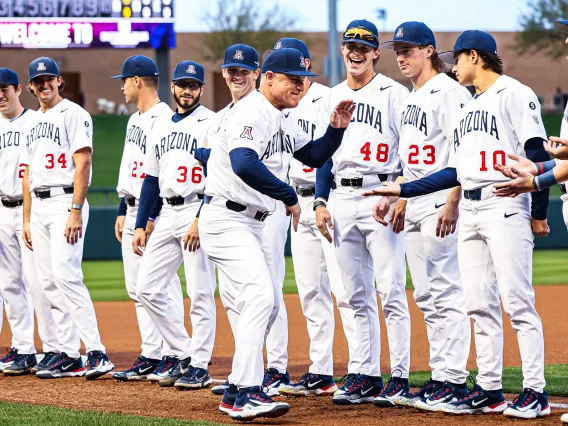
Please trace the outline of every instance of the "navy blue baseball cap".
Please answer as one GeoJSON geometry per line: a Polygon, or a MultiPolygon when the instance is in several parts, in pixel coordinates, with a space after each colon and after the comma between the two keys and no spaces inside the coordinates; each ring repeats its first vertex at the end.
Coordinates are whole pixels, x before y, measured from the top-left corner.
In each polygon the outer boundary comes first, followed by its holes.
{"type": "Polygon", "coordinates": [[[309,51],[305,43],[297,38],[282,38],[275,44],[274,49],[287,48],[294,48],[298,50],[302,53],[303,57],[307,59],[311,59],[309,51]]]}
{"type": "Polygon", "coordinates": [[[318,77],[320,76],[307,70],[305,60],[304,62],[304,57],[300,51],[294,48],[281,48],[275,50],[265,58],[262,68],[262,73],[269,71],[290,75],[301,76],[313,76],[318,77]]]}
{"type": "Polygon", "coordinates": [[[257,51],[253,47],[243,44],[235,44],[227,48],[225,52],[222,68],[233,67],[239,67],[251,70],[255,70],[259,68],[259,56],[257,51]]]}
{"type": "Polygon", "coordinates": [[[203,85],[204,83],[204,70],[203,66],[198,63],[193,61],[188,60],[178,63],[174,70],[172,81],[176,81],[184,79],[193,80],[198,82],[203,85]]]}
{"type": "Polygon", "coordinates": [[[434,35],[431,29],[422,22],[412,21],[408,22],[405,22],[398,26],[394,31],[393,40],[384,42],[381,46],[388,49],[393,49],[394,43],[406,43],[416,45],[423,45],[436,47],[436,43],[434,35]]]}
{"type": "Polygon", "coordinates": [[[455,64],[454,53],[463,50],[480,50],[489,52],[497,55],[497,47],[495,39],[489,34],[485,32],[477,30],[469,30],[464,32],[457,38],[452,51],[443,52],[438,55],[445,62],[449,64],[455,64]]]}
{"type": "Polygon", "coordinates": [[[560,19],[555,21],[555,28],[560,31],[563,32],[568,32],[568,20],[564,20],[560,19]]]}
{"type": "Polygon", "coordinates": [[[364,19],[352,21],[347,27],[343,35],[342,43],[352,42],[364,44],[375,49],[379,47],[379,34],[376,26],[371,22],[364,19]]]}
{"type": "Polygon", "coordinates": [[[119,79],[138,76],[139,77],[159,77],[159,72],[157,66],[154,61],[150,58],[142,55],[130,56],[123,65],[121,74],[111,77],[113,79],[119,79]]]}
{"type": "Polygon", "coordinates": [[[18,74],[17,76],[16,72],[8,68],[0,68],[0,84],[13,85],[18,85],[19,83],[18,74]]]}
{"type": "Polygon", "coordinates": [[[32,61],[29,65],[29,81],[31,81],[36,77],[45,75],[50,76],[60,76],[59,67],[53,59],[46,57],[41,57],[32,61]]]}

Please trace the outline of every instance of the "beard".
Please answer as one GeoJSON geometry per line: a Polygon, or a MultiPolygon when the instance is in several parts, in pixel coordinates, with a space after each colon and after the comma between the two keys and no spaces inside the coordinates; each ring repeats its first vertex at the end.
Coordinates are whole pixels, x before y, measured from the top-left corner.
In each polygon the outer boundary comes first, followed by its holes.
{"type": "Polygon", "coordinates": [[[178,95],[174,92],[174,98],[178,106],[186,110],[190,110],[192,109],[199,103],[200,99],[200,95],[199,95],[195,97],[190,101],[189,102],[178,95]]]}

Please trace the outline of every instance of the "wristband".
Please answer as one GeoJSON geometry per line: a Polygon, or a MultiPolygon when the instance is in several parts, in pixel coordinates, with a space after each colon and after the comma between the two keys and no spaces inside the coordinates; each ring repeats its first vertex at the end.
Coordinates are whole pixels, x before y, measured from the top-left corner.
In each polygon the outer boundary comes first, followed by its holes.
{"type": "Polygon", "coordinates": [[[80,204],[73,203],[71,207],[71,209],[80,210],[82,210],[83,206],[84,205],[80,204]]]}
{"type": "Polygon", "coordinates": [[[317,208],[322,207],[326,208],[326,202],[322,200],[315,200],[313,204],[313,210],[315,211],[317,208]]]}
{"type": "Polygon", "coordinates": [[[537,171],[538,175],[540,175],[552,169],[556,166],[556,164],[555,160],[548,160],[550,161],[540,162],[535,164],[537,171]]]}
{"type": "Polygon", "coordinates": [[[154,218],[149,217],[148,220],[150,222],[154,222],[157,220],[154,218]]]}
{"type": "Polygon", "coordinates": [[[533,183],[534,188],[538,191],[549,188],[557,183],[556,177],[554,175],[554,170],[550,170],[540,175],[535,177],[533,183]]]}

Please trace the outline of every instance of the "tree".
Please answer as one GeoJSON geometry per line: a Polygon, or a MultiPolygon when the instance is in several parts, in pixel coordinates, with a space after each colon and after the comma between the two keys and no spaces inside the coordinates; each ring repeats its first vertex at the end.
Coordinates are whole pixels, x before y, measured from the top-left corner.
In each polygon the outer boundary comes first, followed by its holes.
{"type": "Polygon", "coordinates": [[[211,32],[205,35],[204,39],[205,55],[206,59],[217,61],[223,59],[225,50],[228,46],[239,43],[243,43],[254,47],[261,55],[266,50],[272,48],[279,39],[285,36],[292,37],[296,35],[294,30],[296,22],[296,16],[289,15],[276,4],[271,9],[262,9],[256,0],[240,0],[236,1],[226,0],[217,0],[216,11],[212,13],[206,13],[204,17],[211,32]]]}
{"type": "Polygon", "coordinates": [[[554,22],[558,19],[568,19],[568,0],[533,0],[528,4],[529,10],[520,17],[520,24],[523,30],[515,35],[515,49],[519,54],[534,53],[540,52],[545,54],[555,60],[566,55],[566,48],[563,42],[567,38],[565,34],[554,29],[554,22]]]}

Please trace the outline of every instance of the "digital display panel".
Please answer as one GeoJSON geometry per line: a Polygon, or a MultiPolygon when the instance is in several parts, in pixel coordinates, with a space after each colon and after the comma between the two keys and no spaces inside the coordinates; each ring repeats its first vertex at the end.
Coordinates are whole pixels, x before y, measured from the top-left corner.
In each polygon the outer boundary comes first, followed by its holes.
{"type": "Polygon", "coordinates": [[[0,0],[0,48],[171,48],[175,47],[175,38],[172,0],[0,0]]]}

